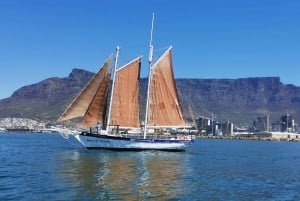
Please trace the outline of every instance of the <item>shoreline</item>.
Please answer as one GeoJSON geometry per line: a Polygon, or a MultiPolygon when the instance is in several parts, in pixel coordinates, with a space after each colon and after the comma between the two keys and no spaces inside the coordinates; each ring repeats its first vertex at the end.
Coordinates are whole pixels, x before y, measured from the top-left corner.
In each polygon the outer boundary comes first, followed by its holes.
{"type": "Polygon", "coordinates": [[[296,138],[280,137],[281,138],[275,137],[264,137],[252,136],[246,135],[248,136],[196,136],[196,139],[208,139],[225,140],[248,140],[265,141],[274,141],[291,142],[300,142],[300,138],[296,138]]]}
{"type": "MultiPolygon", "coordinates": [[[[290,136],[293,134],[291,132],[290,135],[281,135],[277,136],[277,134],[270,135],[266,136],[262,135],[261,136],[252,134],[231,136],[215,136],[199,135],[195,135],[195,138],[198,139],[203,139],[222,140],[247,140],[266,141],[272,141],[291,142],[300,142],[300,134],[294,134],[294,136],[290,136]]],[[[5,132],[0,132],[0,134],[59,134],[59,132],[43,132],[39,131],[23,132],[15,132],[3,131],[5,132]]]]}

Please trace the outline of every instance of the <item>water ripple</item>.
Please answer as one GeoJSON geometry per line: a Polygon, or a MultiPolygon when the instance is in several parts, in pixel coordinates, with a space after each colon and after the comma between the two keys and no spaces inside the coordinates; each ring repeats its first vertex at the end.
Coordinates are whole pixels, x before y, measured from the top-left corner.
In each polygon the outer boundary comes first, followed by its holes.
{"type": "Polygon", "coordinates": [[[119,152],[100,150],[87,150],[74,145],[75,141],[67,141],[57,135],[23,134],[0,134],[0,141],[0,200],[251,200],[279,200],[300,200],[298,191],[300,187],[300,147],[298,143],[247,141],[215,140],[197,140],[187,152],[179,153],[144,151],[146,152],[119,152]]]}

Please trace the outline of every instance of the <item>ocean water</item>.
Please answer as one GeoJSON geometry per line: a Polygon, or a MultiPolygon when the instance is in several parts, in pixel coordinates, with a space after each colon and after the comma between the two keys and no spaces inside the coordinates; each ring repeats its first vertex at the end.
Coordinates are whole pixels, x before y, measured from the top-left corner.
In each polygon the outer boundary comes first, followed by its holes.
{"type": "Polygon", "coordinates": [[[74,139],[66,140],[57,134],[22,134],[10,133],[8,134],[0,134],[0,200],[114,200],[248,200],[279,200],[300,200],[300,143],[286,142],[230,140],[198,140],[185,152],[179,153],[155,151],[127,152],[122,152],[103,150],[87,150],[81,147],[74,139]]]}

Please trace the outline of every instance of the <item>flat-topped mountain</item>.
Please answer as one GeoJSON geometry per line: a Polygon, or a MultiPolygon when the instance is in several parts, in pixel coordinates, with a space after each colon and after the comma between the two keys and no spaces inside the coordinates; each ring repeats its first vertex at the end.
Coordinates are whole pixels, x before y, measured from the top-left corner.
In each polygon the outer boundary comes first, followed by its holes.
{"type": "MultiPolygon", "coordinates": [[[[213,112],[218,121],[231,121],[244,124],[252,121],[258,116],[270,114],[271,121],[279,120],[280,116],[288,111],[296,120],[296,122],[300,122],[300,87],[289,84],[283,84],[278,77],[258,77],[256,78],[226,79],[176,79],[177,86],[186,117],[190,118],[188,107],[190,105],[196,117],[201,116],[210,117],[213,112]]],[[[69,76],[64,78],[55,77],[44,80],[38,83],[22,87],[16,91],[8,98],[0,100],[0,117],[15,117],[30,118],[38,120],[44,120],[55,121],[64,110],[70,102],[85,85],[94,74],[85,70],[77,69],[73,69],[69,76]]],[[[145,102],[147,79],[143,78],[141,84],[141,88],[142,94],[140,99],[143,106],[145,102]]]]}

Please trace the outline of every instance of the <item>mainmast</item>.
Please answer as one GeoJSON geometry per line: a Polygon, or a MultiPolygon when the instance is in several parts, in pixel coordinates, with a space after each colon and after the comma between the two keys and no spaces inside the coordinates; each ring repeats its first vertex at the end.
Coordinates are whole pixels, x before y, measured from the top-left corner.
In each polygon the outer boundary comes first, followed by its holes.
{"type": "Polygon", "coordinates": [[[111,116],[112,104],[114,92],[114,88],[115,82],[116,72],[118,64],[118,60],[120,48],[118,45],[116,48],[116,54],[114,67],[113,71],[113,75],[112,86],[110,100],[108,115],[107,124],[106,130],[108,131],[108,129],[110,122],[111,116]]]}
{"type": "Polygon", "coordinates": [[[144,124],[144,138],[146,138],[147,127],[148,119],[149,102],[150,90],[151,77],[152,71],[153,52],[153,48],[152,41],[153,34],[154,18],[154,14],[153,12],[152,18],[151,31],[150,35],[149,52],[149,67],[148,84],[147,92],[146,105],[145,117],[144,124]]]}

